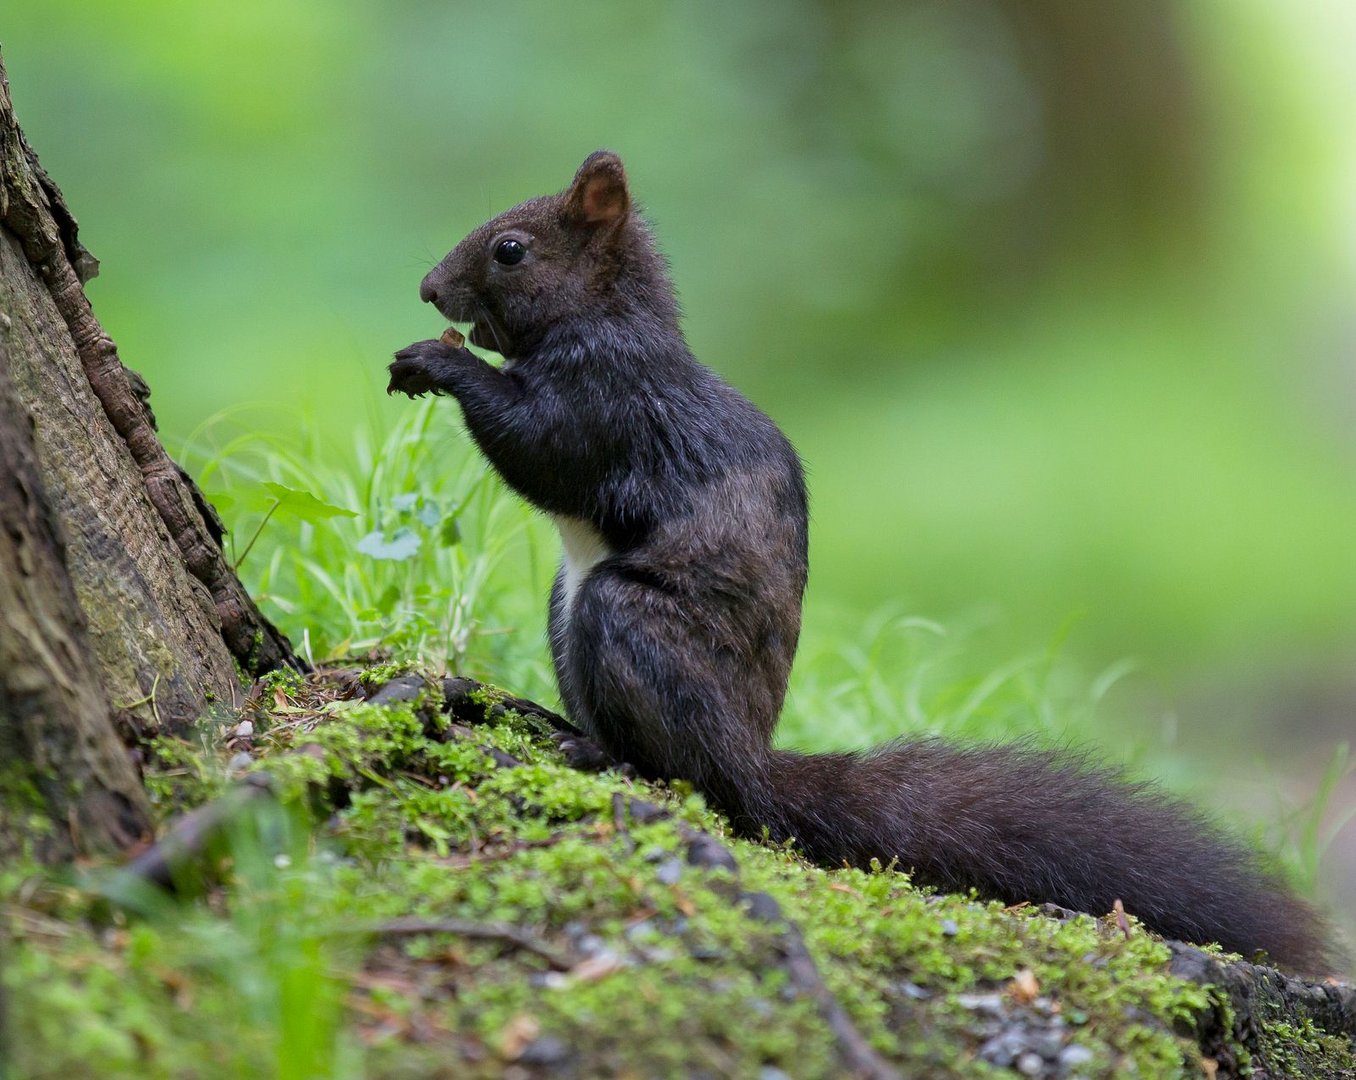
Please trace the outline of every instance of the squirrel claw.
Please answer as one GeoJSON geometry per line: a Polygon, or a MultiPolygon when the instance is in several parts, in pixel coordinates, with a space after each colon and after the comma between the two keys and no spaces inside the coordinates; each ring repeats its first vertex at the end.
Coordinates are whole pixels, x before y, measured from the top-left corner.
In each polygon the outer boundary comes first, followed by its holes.
{"type": "Polygon", "coordinates": [[[434,388],[428,345],[440,345],[436,342],[420,342],[400,350],[388,367],[390,378],[387,389],[388,394],[401,392],[412,398],[418,397],[434,388]]]}
{"type": "Polygon", "coordinates": [[[412,344],[398,351],[388,368],[390,375],[387,393],[401,392],[412,398],[431,392],[438,395],[444,392],[442,378],[455,363],[451,359],[459,350],[442,340],[427,340],[412,344]]]}
{"type": "Polygon", "coordinates": [[[588,737],[568,732],[554,732],[549,736],[560,750],[569,766],[580,771],[599,772],[618,764],[602,747],[588,737]]]}

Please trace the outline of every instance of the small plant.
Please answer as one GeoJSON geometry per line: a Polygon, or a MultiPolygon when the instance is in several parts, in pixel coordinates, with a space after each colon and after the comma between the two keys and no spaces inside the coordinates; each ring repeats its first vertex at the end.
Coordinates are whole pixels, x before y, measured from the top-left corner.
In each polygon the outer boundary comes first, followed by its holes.
{"type": "Polygon", "coordinates": [[[1277,802],[1280,809],[1274,825],[1261,832],[1259,844],[1277,853],[1291,878],[1304,893],[1315,896],[1318,888],[1319,866],[1324,853],[1340,831],[1356,818],[1356,806],[1332,813],[1332,800],[1342,783],[1356,771],[1348,743],[1342,741],[1334,749],[1315,787],[1312,799],[1306,804],[1286,810],[1287,804],[1278,792],[1277,802]]]}
{"type": "Polygon", "coordinates": [[[1050,743],[1092,741],[1105,726],[1106,697],[1115,685],[1134,670],[1133,661],[1119,661],[1091,679],[1064,654],[1065,630],[1056,635],[1045,649],[989,668],[976,666],[975,656],[982,654],[986,627],[978,623],[946,625],[884,605],[863,622],[839,611],[809,611],[799,656],[793,672],[783,734],[808,745],[867,745],[901,734],[943,735],[951,738],[1000,740],[1031,735],[1050,743]]]}
{"type": "Polygon", "coordinates": [[[431,401],[410,406],[384,437],[359,431],[348,456],[336,461],[315,438],[300,447],[257,432],[231,437],[229,417],[217,418],[191,440],[186,455],[209,499],[229,522],[228,551],[251,592],[311,660],[383,649],[434,668],[489,674],[528,693],[550,695],[543,633],[545,600],[554,561],[544,529],[519,501],[509,496],[464,439],[455,434],[449,412],[431,401]]]}

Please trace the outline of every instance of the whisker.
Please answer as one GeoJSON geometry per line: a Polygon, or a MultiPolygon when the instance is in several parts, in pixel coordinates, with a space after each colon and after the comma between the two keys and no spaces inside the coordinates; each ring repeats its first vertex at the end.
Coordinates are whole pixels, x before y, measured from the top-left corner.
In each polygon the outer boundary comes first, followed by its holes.
{"type": "Polygon", "coordinates": [[[501,339],[496,321],[484,306],[477,301],[475,305],[478,317],[476,322],[484,324],[489,332],[495,350],[504,356],[503,342],[501,339]]]}

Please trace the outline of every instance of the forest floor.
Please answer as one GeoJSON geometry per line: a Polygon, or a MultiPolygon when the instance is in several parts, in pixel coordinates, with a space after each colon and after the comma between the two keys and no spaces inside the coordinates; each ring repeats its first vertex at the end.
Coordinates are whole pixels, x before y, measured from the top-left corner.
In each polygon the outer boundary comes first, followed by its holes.
{"type": "Polygon", "coordinates": [[[823,871],[782,848],[735,839],[691,791],[568,769],[553,745],[549,712],[468,680],[430,680],[389,666],[270,677],[255,687],[244,710],[208,719],[193,742],[160,740],[144,771],[170,837],[125,868],[89,866],[59,878],[20,866],[0,871],[0,939],[11,1039],[7,1077],[594,1077],[1105,1077],[1356,1076],[1356,994],[1336,984],[1305,984],[1220,954],[1162,942],[1122,915],[1103,918],[926,893],[891,868],[823,871]],[[173,889],[154,886],[169,862],[173,889]]]}

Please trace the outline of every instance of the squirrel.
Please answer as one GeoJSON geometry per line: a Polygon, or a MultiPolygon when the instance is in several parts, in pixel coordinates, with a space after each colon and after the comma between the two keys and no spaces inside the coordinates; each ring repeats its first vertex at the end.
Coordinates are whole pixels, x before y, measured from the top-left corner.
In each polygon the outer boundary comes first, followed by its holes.
{"type": "Polygon", "coordinates": [[[453,323],[471,323],[470,342],[504,357],[497,368],[465,347],[455,332],[396,352],[387,392],[455,396],[474,442],[509,487],[556,522],[564,553],[549,599],[549,642],[566,715],[584,736],[559,739],[571,762],[588,768],[626,762],[645,778],[687,780],[745,836],[793,843],[821,866],[893,864],[925,885],[1014,903],[1043,902],[1099,916],[1121,906],[1163,936],[1249,953],[1259,949],[1289,968],[1318,973],[1327,961],[1324,920],[1239,842],[1185,803],[1079,753],[1016,745],[951,745],[934,738],[900,739],[864,752],[801,754],[772,745],[797,644],[808,563],[807,489],[799,456],[773,421],[688,351],[665,259],[631,197],[621,158],[602,149],[586,158],[566,191],[527,200],[472,231],[421,281],[420,296],[453,323]]]}

